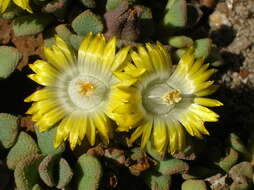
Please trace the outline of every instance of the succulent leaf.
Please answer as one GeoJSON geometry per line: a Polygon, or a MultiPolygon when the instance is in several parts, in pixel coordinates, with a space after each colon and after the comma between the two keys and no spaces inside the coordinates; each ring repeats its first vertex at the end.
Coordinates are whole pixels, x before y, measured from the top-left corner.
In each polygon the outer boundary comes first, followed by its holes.
{"type": "Polygon", "coordinates": [[[34,15],[29,15],[21,16],[15,19],[13,25],[13,29],[15,36],[26,36],[33,35],[37,34],[41,32],[53,21],[53,17],[51,15],[47,14],[32,14],[34,15]]]}
{"type": "Polygon", "coordinates": [[[98,189],[99,185],[99,182],[102,175],[102,168],[100,163],[97,158],[91,155],[85,154],[83,154],[83,155],[79,157],[76,168],[75,172],[76,176],[76,179],[78,190],[94,190],[98,189]]]}
{"type": "MultiPolygon", "coordinates": [[[[124,1],[126,0],[107,0],[106,6],[106,10],[109,11],[110,11],[116,8],[124,1]]],[[[127,1],[132,3],[136,2],[136,0],[127,0],[127,1]]]]}
{"type": "Polygon", "coordinates": [[[194,54],[196,58],[207,57],[209,54],[211,50],[212,44],[212,40],[208,38],[202,38],[204,39],[199,39],[194,42],[195,50],[194,54]]]}
{"type": "Polygon", "coordinates": [[[38,170],[39,165],[43,158],[43,156],[41,155],[31,155],[27,157],[26,157],[18,163],[14,172],[15,182],[18,189],[27,190],[31,190],[34,186],[34,185],[38,184],[38,183],[40,179],[39,175],[38,170]]]}
{"type": "Polygon", "coordinates": [[[29,156],[36,155],[38,154],[39,150],[36,143],[31,136],[24,132],[21,132],[16,143],[11,149],[7,156],[7,164],[8,168],[14,170],[19,162],[29,156]]]}
{"type": "Polygon", "coordinates": [[[185,0],[168,0],[168,2],[166,6],[166,11],[165,15],[163,19],[163,25],[167,27],[167,28],[184,27],[187,23],[187,4],[185,0]]]}
{"type": "Polygon", "coordinates": [[[59,164],[59,178],[57,186],[57,188],[62,189],[67,186],[70,182],[72,178],[74,173],[73,172],[70,166],[66,160],[62,158],[61,157],[59,164]]]}
{"type": "Polygon", "coordinates": [[[56,149],[53,144],[54,142],[56,132],[57,128],[56,127],[44,132],[39,132],[39,131],[38,127],[35,127],[36,131],[37,139],[39,148],[40,148],[42,154],[44,155],[59,154],[63,152],[64,152],[65,148],[65,144],[64,143],[61,145],[56,149]]]}
{"type": "Polygon", "coordinates": [[[58,156],[56,155],[48,155],[43,159],[38,168],[40,177],[45,184],[50,187],[54,187],[56,184],[54,178],[54,166],[56,159],[57,161],[58,156]]]}
{"type": "Polygon", "coordinates": [[[13,146],[16,140],[18,133],[18,121],[17,117],[14,116],[6,113],[0,113],[0,141],[1,145],[5,148],[9,148],[13,146]]]}
{"type": "Polygon", "coordinates": [[[202,180],[189,180],[185,181],[182,185],[181,189],[184,190],[195,190],[193,189],[198,190],[207,190],[207,188],[205,182],[202,180]]]}
{"type": "Polygon", "coordinates": [[[95,15],[91,10],[86,10],[75,18],[72,22],[72,27],[75,32],[79,35],[85,35],[90,32],[96,34],[103,31],[103,24],[101,19],[99,15],[95,15]]]}
{"type": "Polygon", "coordinates": [[[6,46],[0,46],[0,79],[4,79],[8,77],[15,69],[21,57],[21,53],[19,53],[17,49],[12,47],[6,46]]]}
{"type": "Polygon", "coordinates": [[[153,171],[149,171],[144,173],[143,177],[146,183],[149,187],[152,190],[169,190],[171,185],[172,180],[170,175],[161,175],[160,173],[153,171]]]}

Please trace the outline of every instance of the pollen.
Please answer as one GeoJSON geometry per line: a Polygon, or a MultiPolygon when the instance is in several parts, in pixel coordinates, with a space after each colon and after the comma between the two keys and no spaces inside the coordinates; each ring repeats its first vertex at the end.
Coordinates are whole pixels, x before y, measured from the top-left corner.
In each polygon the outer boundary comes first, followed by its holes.
{"type": "Polygon", "coordinates": [[[87,95],[91,94],[94,89],[95,88],[93,83],[89,82],[83,82],[78,84],[80,89],[79,88],[79,92],[83,95],[87,95]]]}
{"type": "Polygon", "coordinates": [[[164,102],[170,105],[178,103],[182,100],[181,92],[178,90],[170,90],[161,97],[164,102]]]}

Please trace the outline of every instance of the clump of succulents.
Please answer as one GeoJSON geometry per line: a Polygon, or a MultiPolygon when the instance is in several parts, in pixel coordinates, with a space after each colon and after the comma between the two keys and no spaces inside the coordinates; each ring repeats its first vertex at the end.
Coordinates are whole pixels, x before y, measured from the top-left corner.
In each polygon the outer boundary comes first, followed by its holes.
{"type": "MultiPolygon", "coordinates": [[[[216,185],[219,180],[232,189],[250,189],[253,184],[253,141],[247,148],[235,134],[230,135],[227,148],[218,158],[209,163],[217,169],[212,169],[199,163],[199,157],[202,153],[200,142],[210,132],[205,126],[205,122],[217,122],[219,117],[211,107],[223,106],[221,102],[207,96],[215,92],[219,88],[210,77],[216,72],[215,68],[209,68],[209,63],[215,67],[223,63],[217,48],[209,38],[194,38],[187,36],[184,30],[194,28],[202,16],[200,7],[185,0],[169,0],[166,5],[158,3],[163,13],[158,23],[155,22],[152,8],[134,0],[107,0],[104,4],[105,12],[98,11],[99,3],[93,0],[72,1],[68,0],[40,1],[7,1],[3,1],[0,9],[2,18],[14,19],[12,27],[15,36],[27,36],[43,33],[44,37],[43,49],[45,60],[39,59],[29,65],[33,73],[27,76],[39,84],[40,88],[24,100],[32,103],[26,114],[30,114],[34,125],[36,135],[18,130],[20,118],[4,113],[0,114],[0,150],[4,151],[7,158],[0,161],[0,175],[4,174],[2,179],[7,179],[0,187],[7,187],[11,177],[10,173],[14,172],[15,185],[19,190],[52,189],[64,189],[95,190],[101,188],[116,188],[119,173],[123,170],[138,178],[152,190],[170,190],[176,176],[181,176],[181,190],[205,190],[216,185]],[[157,34],[162,42],[141,44],[142,42],[152,41],[157,34]],[[233,182],[229,184],[222,180],[231,178],[233,182]],[[122,139],[127,133],[128,139],[122,139]],[[217,173],[223,176],[216,177],[217,173]]],[[[14,71],[22,55],[14,47],[0,46],[0,78],[5,79],[14,71]]]]}

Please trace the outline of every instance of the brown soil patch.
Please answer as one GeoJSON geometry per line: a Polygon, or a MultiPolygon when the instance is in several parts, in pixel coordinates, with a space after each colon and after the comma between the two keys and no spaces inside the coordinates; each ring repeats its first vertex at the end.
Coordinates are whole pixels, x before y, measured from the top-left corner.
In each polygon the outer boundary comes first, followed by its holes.
{"type": "Polygon", "coordinates": [[[12,45],[18,49],[22,54],[22,58],[20,62],[17,67],[18,70],[22,70],[28,63],[31,63],[37,59],[43,57],[42,48],[43,41],[43,37],[41,33],[37,35],[33,36],[22,37],[18,37],[14,36],[11,30],[11,22],[10,20],[0,19],[0,45],[12,45]]]}

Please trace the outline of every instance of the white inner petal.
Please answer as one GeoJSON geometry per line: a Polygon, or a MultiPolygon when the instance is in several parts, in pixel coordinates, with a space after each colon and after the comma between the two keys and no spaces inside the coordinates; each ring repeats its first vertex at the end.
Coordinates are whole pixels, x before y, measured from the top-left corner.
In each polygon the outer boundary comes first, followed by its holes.
{"type": "Polygon", "coordinates": [[[96,112],[103,112],[106,104],[107,104],[110,91],[110,87],[116,82],[116,78],[108,71],[101,65],[97,64],[93,64],[85,63],[81,64],[80,62],[72,65],[64,71],[56,82],[57,86],[58,101],[63,105],[64,109],[68,112],[74,112],[78,114],[93,114],[96,112]]]}
{"type": "Polygon", "coordinates": [[[88,112],[93,110],[102,103],[106,96],[107,98],[108,88],[104,82],[99,80],[93,76],[87,75],[80,75],[69,82],[68,93],[71,100],[75,105],[88,112]],[[84,83],[91,83],[92,86],[93,84],[93,88],[90,93],[89,91],[86,95],[82,90],[82,84],[86,84],[84,83]]]}
{"type": "Polygon", "coordinates": [[[142,101],[144,106],[147,111],[152,113],[153,114],[157,115],[169,113],[168,112],[175,107],[175,104],[167,104],[162,98],[164,95],[166,93],[172,90],[174,90],[166,83],[150,83],[150,85],[145,88],[142,95],[143,99],[142,101]]]}
{"type": "Polygon", "coordinates": [[[178,83],[177,81],[172,81],[168,79],[170,78],[169,74],[161,73],[157,73],[159,74],[149,76],[149,74],[145,76],[138,86],[140,90],[141,95],[142,99],[142,108],[144,112],[148,118],[153,117],[159,117],[164,120],[169,120],[173,117],[177,119],[179,114],[186,110],[193,102],[193,95],[190,95],[184,91],[183,93],[184,86],[180,84],[186,85],[187,81],[182,81],[178,83]],[[165,95],[170,95],[166,97],[170,99],[165,99],[165,95]],[[179,86],[172,85],[176,83],[179,86]]]}

